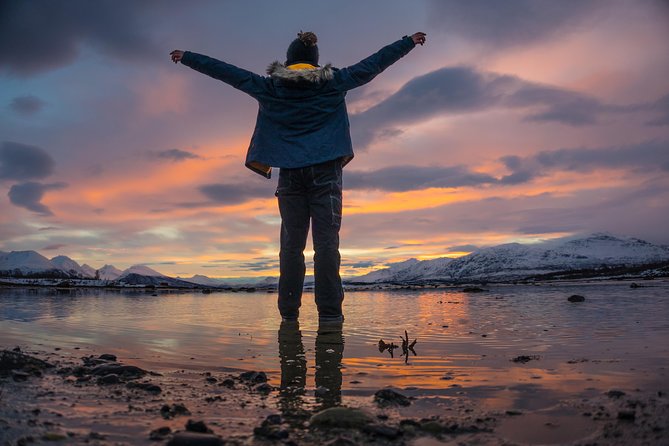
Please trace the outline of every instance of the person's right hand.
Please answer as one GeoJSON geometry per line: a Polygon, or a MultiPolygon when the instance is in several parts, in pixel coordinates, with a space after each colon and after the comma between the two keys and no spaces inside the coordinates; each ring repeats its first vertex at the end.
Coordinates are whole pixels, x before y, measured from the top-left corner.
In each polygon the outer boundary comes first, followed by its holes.
{"type": "Polygon", "coordinates": [[[420,44],[421,46],[425,43],[426,39],[426,34],[422,32],[418,32],[412,35],[411,36],[412,41],[413,39],[414,44],[420,44]]]}
{"type": "Polygon", "coordinates": [[[174,50],[170,53],[171,59],[174,63],[176,63],[180,62],[183,57],[184,53],[184,51],[178,50],[174,50]]]}

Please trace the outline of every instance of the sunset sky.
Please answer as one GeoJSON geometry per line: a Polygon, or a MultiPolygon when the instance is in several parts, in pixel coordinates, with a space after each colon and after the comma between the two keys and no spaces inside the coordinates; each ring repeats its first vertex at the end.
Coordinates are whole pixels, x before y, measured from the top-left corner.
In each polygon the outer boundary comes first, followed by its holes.
{"type": "Polygon", "coordinates": [[[278,274],[279,218],[274,193],[278,171],[268,180],[243,167],[257,111],[257,102],[243,93],[168,59],[173,48],[202,53],[262,74],[272,60],[284,61],[286,48],[299,30],[318,34],[321,62],[340,67],[349,66],[408,33],[426,31],[428,40],[375,79],[347,96],[356,156],[344,172],[344,218],[341,235],[342,275],[361,274],[395,261],[463,255],[479,247],[515,241],[528,242],[568,235],[604,231],[667,244],[669,235],[669,3],[660,0],[350,1],[192,1],[2,1],[0,8],[0,251],[35,250],[50,258],[60,253],[97,268],[110,263],[122,269],[141,262],[169,275],[223,277],[278,274]]]}

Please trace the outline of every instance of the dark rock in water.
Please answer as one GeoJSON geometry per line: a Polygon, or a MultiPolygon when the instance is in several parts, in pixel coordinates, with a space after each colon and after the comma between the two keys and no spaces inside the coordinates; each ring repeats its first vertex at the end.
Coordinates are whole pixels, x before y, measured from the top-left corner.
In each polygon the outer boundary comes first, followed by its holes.
{"type": "Polygon", "coordinates": [[[30,376],[29,374],[21,371],[15,370],[13,370],[11,374],[12,375],[12,379],[17,382],[22,382],[27,381],[30,376]]]}
{"type": "Polygon", "coordinates": [[[155,394],[160,394],[162,391],[161,387],[152,383],[137,383],[131,382],[126,385],[127,388],[135,388],[139,389],[155,394]]]}
{"type": "Polygon", "coordinates": [[[97,383],[103,385],[114,384],[118,384],[120,381],[119,375],[111,373],[98,378],[97,383]]]}
{"type": "Polygon", "coordinates": [[[208,376],[206,379],[207,382],[213,384],[217,382],[218,381],[217,378],[216,378],[212,376],[208,376]]]}
{"type": "Polygon", "coordinates": [[[395,406],[409,406],[411,403],[409,399],[405,396],[391,389],[381,389],[374,394],[374,400],[378,406],[382,407],[395,406]]]}
{"type": "Polygon", "coordinates": [[[313,415],[310,419],[310,425],[319,428],[333,428],[360,429],[372,422],[372,417],[363,410],[339,406],[326,409],[313,415]]]}
{"type": "Polygon", "coordinates": [[[268,380],[265,372],[248,371],[240,374],[239,378],[243,381],[254,383],[260,383],[267,382],[268,380]]]}
{"type": "Polygon", "coordinates": [[[439,422],[435,421],[426,421],[420,424],[420,429],[425,432],[434,435],[439,435],[443,432],[445,428],[439,422]]]}
{"type": "Polygon", "coordinates": [[[135,366],[119,364],[115,363],[116,364],[102,364],[95,367],[91,370],[91,374],[98,376],[102,376],[110,374],[115,374],[125,379],[137,379],[146,375],[147,371],[135,366]]]}
{"type": "Polygon", "coordinates": [[[3,350],[0,354],[0,376],[5,375],[5,376],[9,375],[12,370],[20,370],[24,372],[31,373],[53,367],[55,367],[47,362],[20,352],[21,351],[15,351],[3,350]]]}
{"type": "Polygon", "coordinates": [[[566,299],[570,302],[583,302],[585,301],[585,297],[580,295],[573,295],[567,298],[569,299],[566,299]]]}
{"type": "Polygon", "coordinates": [[[541,356],[537,355],[519,355],[511,360],[512,362],[519,363],[526,363],[532,360],[539,360],[541,356]]]}
{"type": "Polygon", "coordinates": [[[274,389],[272,386],[265,382],[266,383],[261,383],[255,386],[254,389],[257,392],[263,394],[267,394],[271,393],[274,389]]]}
{"type": "Polygon", "coordinates": [[[395,428],[389,426],[381,425],[368,425],[363,428],[363,432],[372,435],[379,437],[383,437],[388,439],[393,440],[399,437],[402,433],[401,431],[395,428]]]}
{"type": "Polygon", "coordinates": [[[230,378],[227,378],[220,383],[219,382],[219,386],[223,386],[229,388],[233,388],[235,383],[235,381],[234,380],[230,378]]]}
{"type": "Polygon", "coordinates": [[[115,355],[111,354],[103,354],[99,356],[99,359],[103,359],[102,360],[115,362],[117,361],[117,357],[115,355]]]}
{"type": "Polygon", "coordinates": [[[160,412],[161,416],[166,419],[172,418],[176,416],[183,415],[189,415],[191,414],[187,407],[182,404],[174,404],[170,406],[166,404],[161,407],[160,412]]]}
{"type": "Polygon", "coordinates": [[[626,395],[626,393],[620,390],[614,390],[616,389],[612,390],[609,390],[606,394],[609,398],[618,399],[626,395]]]}
{"type": "Polygon", "coordinates": [[[484,289],[479,287],[473,286],[471,287],[467,287],[463,288],[462,292],[470,293],[484,292],[488,291],[484,289]]]}
{"type": "Polygon", "coordinates": [[[350,439],[343,437],[338,437],[324,444],[324,446],[358,446],[358,443],[357,443],[350,439]]]}
{"type": "Polygon", "coordinates": [[[167,444],[167,446],[223,446],[224,444],[223,440],[215,435],[209,434],[189,432],[182,432],[174,435],[172,439],[167,444]]]}
{"type": "Polygon", "coordinates": [[[263,422],[261,426],[254,428],[253,432],[255,437],[261,437],[270,440],[283,440],[289,437],[289,434],[287,430],[279,428],[278,426],[263,422]]]}
{"type": "Polygon", "coordinates": [[[619,411],[617,417],[619,420],[626,421],[634,421],[635,419],[635,412],[633,411],[619,411]]]}
{"type": "Polygon", "coordinates": [[[279,425],[283,422],[282,418],[280,414],[269,414],[263,422],[263,424],[275,425],[279,425]]]}
{"type": "Polygon", "coordinates": [[[172,432],[170,427],[168,426],[164,426],[159,428],[158,428],[151,431],[149,435],[149,439],[155,441],[159,440],[163,440],[172,432]]]}
{"type": "Polygon", "coordinates": [[[185,425],[186,431],[190,432],[207,433],[212,433],[212,432],[203,421],[196,421],[189,419],[185,425]]]}

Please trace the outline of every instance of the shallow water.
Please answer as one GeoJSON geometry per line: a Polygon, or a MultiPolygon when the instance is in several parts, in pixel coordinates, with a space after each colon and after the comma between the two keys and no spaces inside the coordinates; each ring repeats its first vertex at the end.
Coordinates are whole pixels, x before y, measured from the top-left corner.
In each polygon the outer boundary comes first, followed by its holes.
{"type": "Polygon", "coordinates": [[[669,364],[669,282],[650,281],[647,287],[631,289],[628,282],[524,286],[494,286],[486,293],[466,294],[459,290],[385,291],[349,292],[345,299],[343,332],[331,327],[319,330],[311,293],[305,293],[300,325],[280,324],[274,293],[161,293],[156,296],[140,291],[71,290],[67,292],[21,289],[0,289],[0,347],[59,348],[81,355],[115,353],[121,360],[157,371],[183,369],[217,371],[262,370],[268,373],[272,384],[309,393],[319,386],[327,388],[323,403],[329,405],[367,395],[387,385],[402,389],[409,395],[425,397],[411,407],[413,415],[430,415],[442,409],[448,398],[471,398],[487,409],[539,411],[556,406],[564,397],[591,396],[613,388],[625,390],[662,388],[669,364]],[[394,350],[394,357],[378,349],[379,339],[399,345],[405,329],[416,342],[415,355],[401,356],[401,349],[394,350]],[[574,293],[586,296],[584,303],[570,303],[565,299],[574,293]],[[519,355],[538,356],[525,364],[510,361],[519,355]]]}

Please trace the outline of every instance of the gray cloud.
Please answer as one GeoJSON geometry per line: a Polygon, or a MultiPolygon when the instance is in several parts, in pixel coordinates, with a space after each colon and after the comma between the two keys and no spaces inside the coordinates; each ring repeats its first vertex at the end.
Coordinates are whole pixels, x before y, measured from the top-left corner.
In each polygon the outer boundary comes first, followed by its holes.
{"type": "Polygon", "coordinates": [[[608,3],[600,0],[568,0],[557,2],[550,0],[516,0],[490,1],[450,0],[429,0],[428,5],[428,23],[436,29],[473,41],[489,45],[496,48],[532,44],[539,40],[549,38],[559,33],[564,34],[577,29],[599,9],[608,3]]]}
{"type": "Polygon", "coordinates": [[[647,141],[638,144],[604,148],[573,148],[539,152],[525,158],[514,156],[501,157],[500,161],[514,173],[501,179],[502,183],[509,184],[508,178],[516,176],[522,176],[526,182],[535,177],[553,171],[563,171],[588,172],[598,169],[621,169],[629,171],[655,172],[669,171],[669,141],[647,141]]]}
{"type": "Polygon", "coordinates": [[[647,122],[648,125],[657,126],[669,126],[669,93],[658,100],[654,103],[648,105],[648,109],[657,113],[659,115],[654,119],[647,122]]]}
{"type": "Polygon", "coordinates": [[[32,95],[26,95],[24,96],[20,96],[13,98],[9,105],[9,108],[20,115],[29,116],[37,113],[44,107],[45,103],[44,101],[37,97],[32,95]]]}
{"type": "Polygon", "coordinates": [[[53,172],[54,164],[53,158],[45,151],[39,147],[13,142],[4,141],[0,147],[0,181],[5,180],[17,180],[40,179],[48,176],[53,172]]]}
{"type": "Polygon", "coordinates": [[[27,182],[14,185],[10,188],[8,195],[11,203],[19,207],[22,207],[42,215],[47,216],[53,215],[53,212],[45,205],[41,201],[44,195],[47,191],[61,189],[68,185],[65,183],[61,183],[44,184],[33,182],[27,182]]]}
{"type": "Polygon", "coordinates": [[[155,156],[162,159],[166,159],[174,161],[182,161],[188,159],[197,159],[201,158],[200,156],[191,152],[183,150],[177,149],[162,150],[164,151],[152,152],[155,156]]]}
{"type": "Polygon", "coordinates": [[[370,171],[345,170],[344,182],[347,189],[356,190],[380,190],[398,192],[431,188],[448,188],[522,184],[531,181],[535,178],[557,171],[567,171],[588,172],[598,169],[617,169],[646,172],[669,171],[669,141],[647,141],[636,144],[616,147],[594,148],[568,148],[549,151],[543,151],[527,157],[511,155],[502,157],[498,160],[512,173],[506,175],[494,176],[476,172],[465,166],[393,166],[370,171]]]}
{"type": "Polygon", "coordinates": [[[67,246],[67,244],[59,243],[55,244],[48,245],[42,248],[42,250],[58,250],[62,248],[67,246]]]}
{"type": "Polygon", "coordinates": [[[497,179],[489,175],[474,172],[463,166],[440,167],[436,166],[394,166],[372,171],[345,171],[344,183],[347,189],[374,189],[398,192],[434,187],[441,188],[474,186],[497,183],[497,179]]]}
{"type": "Polygon", "coordinates": [[[256,198],[268,198],[273,196],[273,187],[266,184],[250,183],[252,184],[209,184],[198,187],[198,190],[212,202],[217,204],[232,205],[241,203],[256,198]]]}
{"type": "Polygon", "coordinates": [[[149,58],[153,54],[158,54],[156,47],[147,34],[143,19],[150,2],[131,2],[72,0],[65,2],[53,2],[46,0],[34,1],[14,1],[2,2],[0,17],[0,53],[4,55],[0,60],[0,68],[10,73],[25,76],[34,74],[69,64],[75,59],[82,47],[89,46],[102,53],[123,60],[137,60],[149,58]]]}
{"type": "Polygon", "coordinates": [[[514,76],[478,71],[474,67],[456,67],[445,67],[414,78],[402,86],[399,90],[368,109],[351,117],[353,135],[356,145],[363,148],[375,140],[396,136],[403,127],[441,115],[477,112],[498,108],[519,110],[524,113],[524,120],[532,122],[552,122],[572,126],[584,126],[598,123],[601,117],[610,114],[644,112],[651,111],[662,116],[651,124],[662,125],[669,120],[669,95],[651,104],[612,105],[604,103],[596,98],[577,92],[526,81],[514,76]]]}

